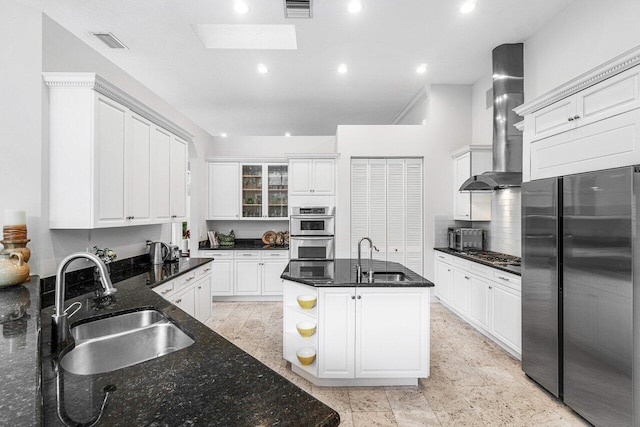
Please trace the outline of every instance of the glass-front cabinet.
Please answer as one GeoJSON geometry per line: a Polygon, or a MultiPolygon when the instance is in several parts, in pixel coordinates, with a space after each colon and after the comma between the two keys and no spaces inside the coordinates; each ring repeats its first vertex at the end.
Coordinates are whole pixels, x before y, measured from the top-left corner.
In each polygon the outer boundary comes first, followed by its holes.
{"type": "Polygon", "coordinates": [[[288,215],[288,165],[284,164],[242,164],[242,174],[241,178],[242,182],[242,218],[246,219],[269,218],[281,218],[286,219],[288,215]]]}

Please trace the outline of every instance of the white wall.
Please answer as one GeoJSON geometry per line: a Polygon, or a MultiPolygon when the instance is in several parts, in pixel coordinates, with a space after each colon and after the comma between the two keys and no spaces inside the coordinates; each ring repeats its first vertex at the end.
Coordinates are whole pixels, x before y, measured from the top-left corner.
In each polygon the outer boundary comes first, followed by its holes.
{"type": "Polygon", "coordinates": [[[550,21],[535,34],[525,41],[525,101],[531,100],[600,64],[640,44],[640,32],[637,27],[640,14],[640,0],[581,0],[574,2],[550,21]]]}
{"type": "Polygon", "coordinates": [[[350,167],[351,157],[404,156],[424,156],[424,243],[425,247],[424,276],[433,281],[433,260],[434,232],[433,225],[435,217],[442,214],[452,215],[452,185],[453,173],[450,152],[461,146],[469,144],[471,137],[471,85],[434,85],[429,88],[426,100],[429,106],[421,105],[414,106],[428,112],[426,125],[350,126],[339,126],[337,134],[338,166],[336,204],[336,257],[350,257],[350,167]]]}
{"type": "Polygon", "coordinates": [[[281,136],[229,136],[225,138],[217,137],[213,138],[213,144],[209,144],[206,148],[205,156],[210,157],[229,157],[252,158],[284,158],[286,153],[335,153],[336,147],[336,137],[332,135],[330,136],[293,136],[289,137],[281,136]]]}
{"type": "Polygon", "coordinates": [[[405,125],[421,125],[427,118],[429,113],[428,110],[429,105],[427,92],[425,88],[421,88],[418,92],[398,115],[394,120],[392,124],[405,125]]]}
{"type": "Polygon", "coordinates": [[[42,81],[42,71],[86,71],[98,73],[196,136],[189,148],[191,169],[193,180],[191,206],[193,229],[200,221],[204,227],[203,204],[199,182],[205,182],[200,177],[204,169],[203,146],[211,142],[211,137],[187,118],[97,52],[39,11],[18,4],[12,1],[0,2],[0,32],[9,42],[2,45],[3,65],[0,69],[2,98],[0,124],[3,152],[0,162],[4,176],[13,178],[0,194],[0,213],[7,208],[27,210],[27,224],[31,240],[32,259],[29,263],[32,273],[48,276],[53,274],[60,259],[71,252],[84,250],[95,245],[112,247],[121,259],[146,252],[145,239],[170,239],[170,226],[143,226],[89,231],[48,229],[48,104],[47,91],[42,81]]]}
{"type": "Polygon", "coordinates": [[[474,83],[472,89],[472,136],[471,143],[474,145],[491,145],[493,137],[493,107],[486,108],[486,92],[492,88],[491,70],[487,70],[486,74],[474,83]]]}

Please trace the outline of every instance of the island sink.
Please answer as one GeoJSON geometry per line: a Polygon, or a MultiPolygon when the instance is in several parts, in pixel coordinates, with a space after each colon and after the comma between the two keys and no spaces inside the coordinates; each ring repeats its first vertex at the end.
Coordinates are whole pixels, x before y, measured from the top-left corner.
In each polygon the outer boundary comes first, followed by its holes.
{"type": "MultiPolygon", "coordinates": [[[[373,282],[390,283],[412,281],[408,276],[401,272],[385,272],[381,271],[377,272],[373,271],[373,282]]],[[[368,275],[368,273],[363,273],[363,278],[366,278],[368,275]]]]}
{"type": "Polygon", "coordinates": [[[60,365],[65,371],[80,375],[91,375],[109,372],[163,356],[188,347],[195,341],[181,330],[159,311],[155,310],[144,310],[126,313],[81,324],[71,328],[71,334],[75,340],[75,347],[61,358],[60,365]]]}

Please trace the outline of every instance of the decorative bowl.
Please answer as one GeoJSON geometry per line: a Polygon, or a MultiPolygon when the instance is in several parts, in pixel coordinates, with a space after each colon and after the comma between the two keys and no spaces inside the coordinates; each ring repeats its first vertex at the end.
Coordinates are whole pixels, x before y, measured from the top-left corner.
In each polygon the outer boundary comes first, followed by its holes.
{"type": "Polygon", "coordinates": [[[312,348],[303,348],[299,350],[298,350],[296,354],[297,357],[301,364],[307,366],[311,364],[315,361],[316,355],[316,351],[312,348]]]}
{"type": "Polygon", "coordinates": [[[301,295],[297,297],[297,301],[300,307],[306,310],[312,309],[316,304],[317,299],[315,295],[301,295]]]}
{"type": "Polygon", "coordinates": [[[308,321],[303,321],[298,323],[297,322],[296,328],[300,335],[305,338],[310,337],[315,333],[316,329],[316,325],[314,322],[308,321]]]}

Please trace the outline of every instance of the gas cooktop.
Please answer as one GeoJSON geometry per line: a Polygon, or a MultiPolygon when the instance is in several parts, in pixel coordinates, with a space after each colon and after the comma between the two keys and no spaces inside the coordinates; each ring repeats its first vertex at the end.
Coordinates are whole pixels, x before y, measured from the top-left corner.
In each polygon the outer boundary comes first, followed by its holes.
{"type": "Polygon", "coordinates": [[[520,266],[521,262],[521,258],[515,256],[489,251],[468,251],[459,253],[474,259],[493,264],[503,266],[520,266]]]}

